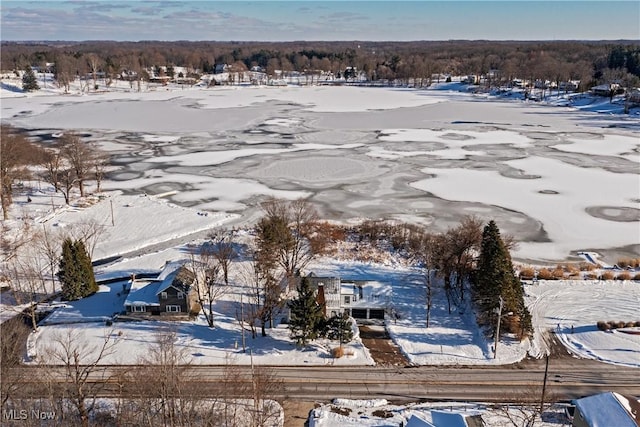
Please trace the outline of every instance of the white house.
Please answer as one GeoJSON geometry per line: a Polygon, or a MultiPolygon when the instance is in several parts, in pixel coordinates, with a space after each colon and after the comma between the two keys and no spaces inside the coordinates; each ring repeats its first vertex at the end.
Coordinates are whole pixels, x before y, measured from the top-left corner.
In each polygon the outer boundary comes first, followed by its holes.
{"type": "Polygon", "coordinates": [[[388,284],[376,281],[342,279],[338,277],[321,277],[311,273],[307,277],[312,288],[317,291],[318,299],[325,303],[326,316],[332,316],[346,312],[351,316],[357,319],[385,319],[385,314],[392,306],[392,288],[388,284]]]}

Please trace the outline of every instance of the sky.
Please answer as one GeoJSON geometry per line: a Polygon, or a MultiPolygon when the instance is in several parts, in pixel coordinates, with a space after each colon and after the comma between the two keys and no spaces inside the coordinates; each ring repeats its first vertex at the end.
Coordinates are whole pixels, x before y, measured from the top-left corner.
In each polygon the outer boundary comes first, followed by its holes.
{"type": "Polygon", "coordinates": [[[0,0],[1,23],[0,36],[3,41],[48,40],[104,40],[127,41],[152,40],[266,41],[325,40],[399,41],[468,39],[473,40],[640,40],[640,2],[636,0],[614,1],[481,1],[258,1],[93,1],[71,0],[15,1],[0,0]]]}

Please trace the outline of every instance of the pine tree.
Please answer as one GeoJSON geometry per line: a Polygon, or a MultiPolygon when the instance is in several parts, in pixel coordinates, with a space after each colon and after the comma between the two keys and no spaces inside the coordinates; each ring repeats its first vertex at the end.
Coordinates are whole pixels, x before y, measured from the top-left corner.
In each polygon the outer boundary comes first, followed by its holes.
{"type": "Polygon", "coordinates": [[[342,343],[346,343],[350,342],[353,338],[352,320],[351,320],[346,312],[341,315],[337,315],[333,316],[327,321],[326,332],[326,337],[332,340],[338,340],[342,343]]]}
{"type": "Polygon", "coordinates": [[[83,242],[79,240],[73,241],[68,238],[64,240],[62,247],[62,254],[59,265],[60,269],[58,273],[59,279],[62,285],[62,298],[65,300],[76,300],[97,292],[98,286],[95,280],[93,269],[89,255],[83,242]]]}
{"type": "Polygon", "coordinates": [[[31,67],[27,66],[25,69],[22,79],[23,90],[27,92],[35,91],[40,89],[40,88],[37,82],[37,79],[31,67]]]}
{"type": "MultiPolygon", "coordinates": [[[[504,300],[503,313],[512,313],[517,320],[514,324],[519,324],[519,331],[524,337],[531,329],[531,317],[524,303],[523,290],[521,285],[514,273],[513,266],[510,254],[501,238],[500,232],[496,224],[492,219],[484,228],[481,247],[474,284],[474,295],[481,314],[480,318],[481,322],[493,326],[497,320],[497,312],[500,296],[504,300]]],[[[509,322],[504,329],[509,330],[509,322]]]]}
{"type": "Polygon", "coordinates": [[[291,312],[289,326],[291,338],[295,339],[298,345],[306,346],[310,340],[316,339],[320,334],[324,321],[324,307],[318,304],[316,300],[315,293],[311,287],[307,278],[303,276],[297,288],[298,296],[287,304],[291,312]]]}

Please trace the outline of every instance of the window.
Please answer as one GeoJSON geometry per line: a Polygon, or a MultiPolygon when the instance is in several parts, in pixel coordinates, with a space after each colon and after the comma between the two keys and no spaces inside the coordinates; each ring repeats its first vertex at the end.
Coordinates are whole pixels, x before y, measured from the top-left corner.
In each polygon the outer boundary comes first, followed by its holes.
{"type": "Polygon", "coordinates": [[[146,306],[142,305],[134,305],[132,306],[131,307],[131,311],[134,312],[146,312],[146,306]]]}
{"type": "Polygon", "coordinates": [[[344,298],[344,303],[345,305],[349,305],[351,302],[351,296],[349,295],[345,295],[344,298]]]}
{"type": "Polygon", "coordinates": [[[167,292],[161,292],[161,299],[167,299],[167,292]]]}
{"type": "Polygon", "coordinates": [[[182,292],[178,292],[177,294],[177,298],[180,299],[184,299],[184,293],[182,292]]]}
{"type": "Polygon", "coordinates": [[[181,307],[178,305],[167,305],[166,307],[166,311],[169,312],[181,312],[181,307]]]}

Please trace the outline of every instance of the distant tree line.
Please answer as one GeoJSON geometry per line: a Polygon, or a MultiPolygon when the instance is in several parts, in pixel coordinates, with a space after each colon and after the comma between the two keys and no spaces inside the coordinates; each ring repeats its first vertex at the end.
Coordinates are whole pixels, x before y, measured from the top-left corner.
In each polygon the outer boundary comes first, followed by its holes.
{"type": "Polygon", "coordinates": [[[305,72],[312,70],[339,73],[352,66],[365,73],[369,80],[430,81],[433,75],[488,75],[492,72],[489,84],[509,81],[515,78],[548,81],[581,80],[580,91],[613,78],[617,80],[640,78],[640,42],[634,41],[448,41],[380,42],[345,41],[341,42],[169,42],[153,41],[133,42],[93,41],[89,42],[3,42],[0,57],[3,70],[17,70],[29,65],[45,67],[47,63],[55,64],[53,71],[59,83],[64,84],[77,76],[92,75],[95,85],[99,74],[106,82],[115,78],[124,70],[135,71],[139,77],[152,67],[165,66],[170,74],[173,66],[187,67],[194,75],[213,72],[216,64],[230,64],[237,71],[243,71],[255,66],[261,67],[270,75],[276,70],[305,72]]]}

